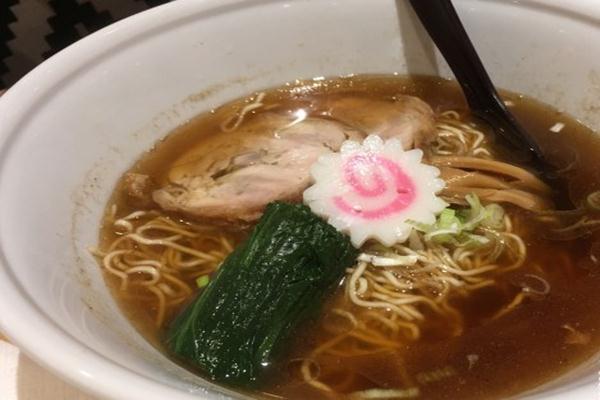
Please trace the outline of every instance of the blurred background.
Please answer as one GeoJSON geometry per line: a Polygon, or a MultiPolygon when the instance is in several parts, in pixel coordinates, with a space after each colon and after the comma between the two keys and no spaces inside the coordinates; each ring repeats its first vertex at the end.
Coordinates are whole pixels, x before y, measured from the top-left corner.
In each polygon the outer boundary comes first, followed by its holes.
{"type": "Polygon", "coordinates": [[[172,0],[0,0],[0,90],[6,89],[41,62],[72,43],[101,28],[114,22],[152,7],[171,1],[172,0]]]}

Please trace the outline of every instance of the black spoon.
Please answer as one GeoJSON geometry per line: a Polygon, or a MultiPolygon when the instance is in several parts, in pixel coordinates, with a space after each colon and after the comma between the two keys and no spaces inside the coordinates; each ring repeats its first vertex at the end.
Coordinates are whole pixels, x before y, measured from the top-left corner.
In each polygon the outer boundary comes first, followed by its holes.
{"type": "Polygon", "coordinates": [[[471,111],[478,117],[485,121],[509,144],[518,150],[524,151],[539,170],[541,174],[548,177],[549,169],[539,147],[533,138],[520,125],[514,117],[507,109],[497,92],[462,24],[450,0],[409,0],[413,8],[423,25],[449,65],[462,88],[471,111]]]}

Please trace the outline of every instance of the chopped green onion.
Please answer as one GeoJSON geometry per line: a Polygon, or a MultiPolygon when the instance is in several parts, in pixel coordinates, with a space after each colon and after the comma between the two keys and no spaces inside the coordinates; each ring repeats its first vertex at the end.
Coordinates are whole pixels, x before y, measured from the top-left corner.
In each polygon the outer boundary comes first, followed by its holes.
{"type": "Polygon", "coordinates": [[[438,243],[446,242],[451,240],[453,236],[457,235],[461,233],[460,229],[458,227],[454,229],[438,229],[428,233],[424,236],[425,240],[430,240],[435,238],[438,243]]]}
{"type": "Polygon", "coordinates": [[[503,208],[499,204],[493,203],[485,207],[486,216],[482,222],[482,225],[491,228],[495,229],[499,229],[503,227],[504,223],[504,215],[505,213],[503,208]]]}
{"type": "Polygon", "coordinates": [[[425,224],[417,221],[411,220],[407,220],[407,223],[411,225],[418,231],[426,233],[430,231],[434,226],[435,228],[435,224],[431,225],[425,224]]]}
{"type": "Polygon", "coordinates": [[[464,197],[470,207],[457,210],[452,208],[446,208],[439,214],[435,223],[430,225],[425,224],[414,221],[408,221],[416,230],[426,234],[422,237],[428,241],[433,241],[439,244],[451,244],[469,247],[473,246],[475,247],[484,245],[489,243],[489,238],[472,232],[480,226],[482,226],[493,229],[499,229],[503,227],[504,221],[504,210],[500,205],[493,203],[483,207],[477,195],[471,194],[464,197]]]}
{"type": "Polygon", "coordinates": [[[196,279],[196,284],[198,288],[202,288],[208,285],[210,279],[208,275],[204,275],[202,276],[201,276],[196,279]]]}
{"type": "Polygon", "coordinates": [[[437,224],[440,228],[445,229],[457,229],[461,226],[461,222],[456,215],[456,210],[449,208],[445,208],[441,213],[438,218],[437,224]]]}
{"type": "Polygon", "coordinates": [[[462,210],[465,217],[465,221],[462,228],[464,230],[470,231],[475,229],[486,217],[485,208],[481,204],[478,197],[473,194],[469,194],[464,197],[470,207],[470,209],[462,210]]]}
{"type": "Polygon", "coordinates": [[[467,240],[463,242],[463,246],[468,247],[473,246],[475,247],[484,245],[489,243],[490,239],[484,236],[475,234],[474,234],[469,233],[464,235],[467,239],[467,240]]]}

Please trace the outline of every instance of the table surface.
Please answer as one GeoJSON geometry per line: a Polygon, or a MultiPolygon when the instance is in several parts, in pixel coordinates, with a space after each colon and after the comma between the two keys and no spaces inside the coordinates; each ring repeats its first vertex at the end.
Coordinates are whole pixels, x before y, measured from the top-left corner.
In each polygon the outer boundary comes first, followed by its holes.
{"type": "MultiPolygon", "coordinates": [[[[38,365],[22,353],[20,353],[18,365],[17,380],[17,392],[18,400],[98,400],[84,393],[78,389],[58,378],[48,371],[38,365]]],[[[0,334],[0,340],[6,340],[1,333],[0,334]]],[[[0,398],[3,398],[2,393],[0,393],[0,398]]]]}

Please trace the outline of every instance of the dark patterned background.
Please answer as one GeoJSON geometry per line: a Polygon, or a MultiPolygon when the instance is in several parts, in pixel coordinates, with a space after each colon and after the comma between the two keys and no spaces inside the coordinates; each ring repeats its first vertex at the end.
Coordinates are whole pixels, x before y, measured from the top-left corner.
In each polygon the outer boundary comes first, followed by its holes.
{"type": "Polygon", "coordinates": [[[113,22],[149,8],[165,3],[171,0],[0,0],[0,90],[10,86],[38,64],[65,47],[87,35],[113,22]]]}

